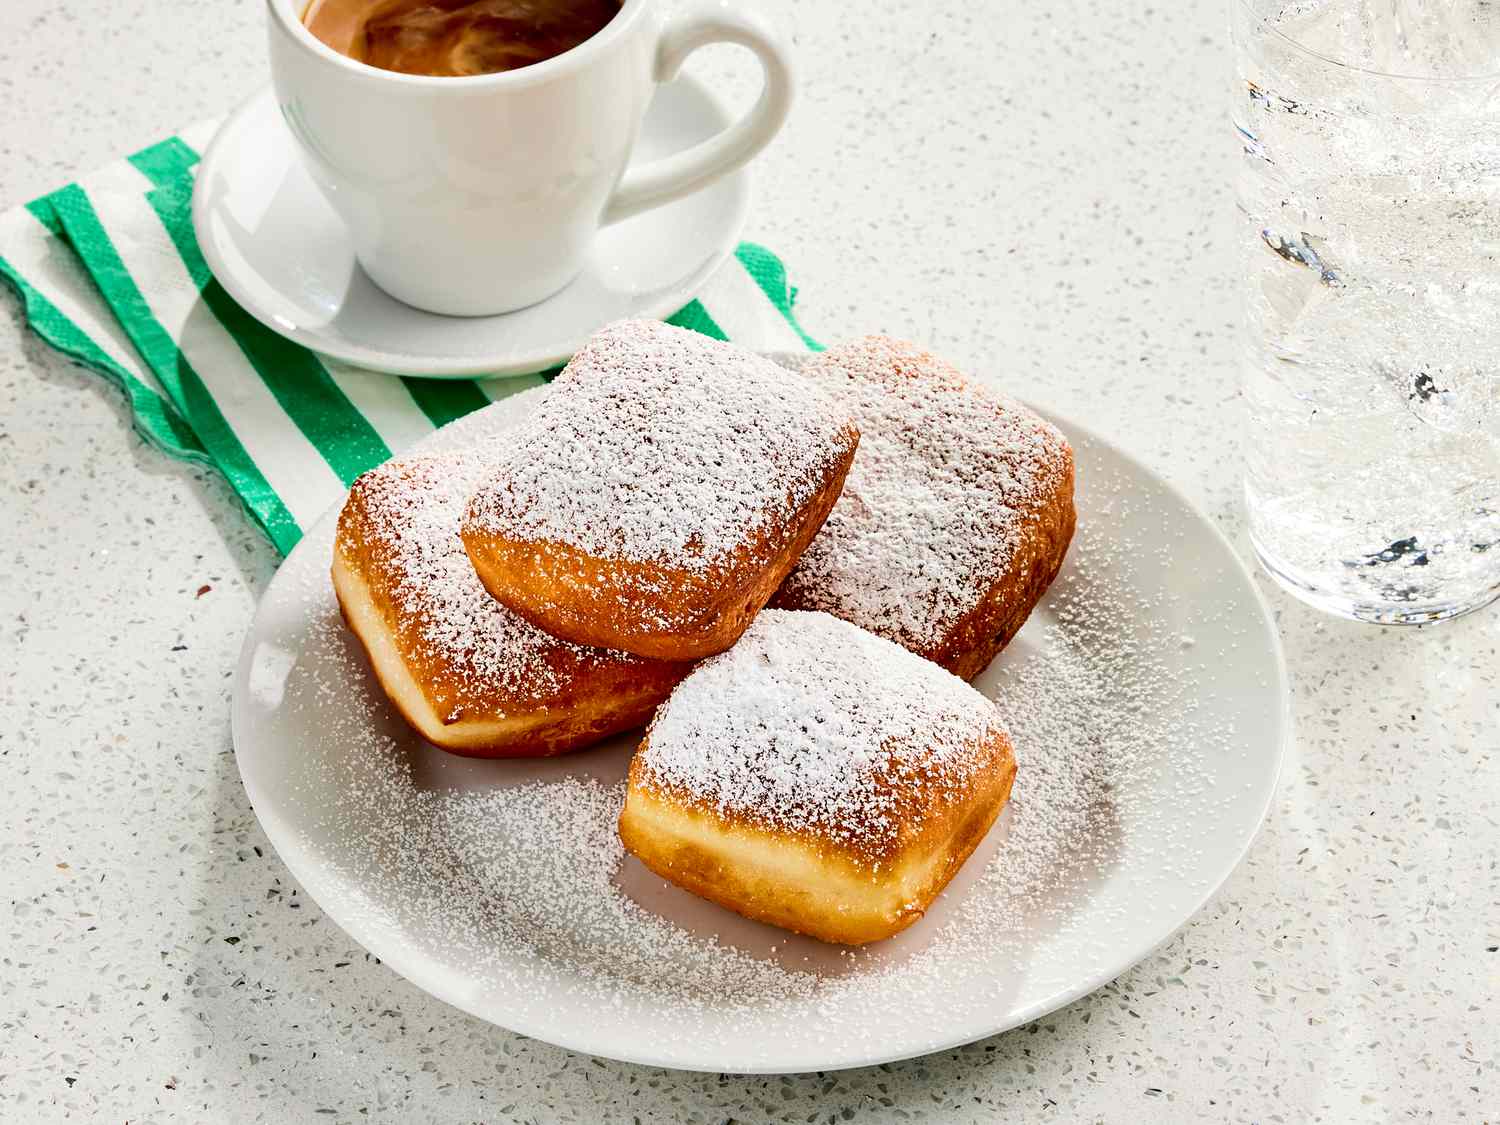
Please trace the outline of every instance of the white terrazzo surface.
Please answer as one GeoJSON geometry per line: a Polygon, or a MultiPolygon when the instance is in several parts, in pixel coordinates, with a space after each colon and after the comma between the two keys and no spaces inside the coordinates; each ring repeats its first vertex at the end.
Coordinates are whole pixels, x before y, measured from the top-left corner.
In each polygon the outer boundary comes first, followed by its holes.
{"type": "MultiPolygon", "coordinates": [[[[128,432],[117,395],[22,331],[15,301],[0,296],[0,865],[0,1121],[424,1121],[858,1122],[1015,1120],[1480,1121],[1500,1119],[1500,611],[1409,633],[1327,621],[1268,587],[1287,644],[1300,737],[1267,828],[1223,893],[1168,946],[1111,985],[1034,1026],[939,1056],[861,1071],[779,1078],[675,1074],[586,1058],[499,1031],[433,1001],[363,954],[300,893],[260,833],[236,776],[228,737],[228,683],[241,634],[276,560],[213,476],[163,460],[128,432]]],[[[1223,120],[1225,15],[1218,0],[1152,6],[1118,0],[946,5],[765,0],[797,38],[805,92],[788,132],[761,164],[751,234],[788,259],[808,329],[827,339],[877,329],[925,339],[960,362],[1003,373],[1009,388],[1098,426],[1176,481],[1234,536],[1242,536],[1235,504],[1229,128],[1223,120]]],[[[225,110],[263,80],[261,5],[255,1],[7,0],[0,6],[0,206],[14,205],[189,121],[225,110]]],[[[719,54],[697,66],[745,95],[749,68],[719,54]]]]}

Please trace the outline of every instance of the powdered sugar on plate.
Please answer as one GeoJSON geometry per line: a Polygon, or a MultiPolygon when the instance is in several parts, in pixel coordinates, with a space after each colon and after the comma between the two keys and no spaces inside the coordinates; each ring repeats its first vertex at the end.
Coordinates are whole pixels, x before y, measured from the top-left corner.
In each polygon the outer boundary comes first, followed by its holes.
{"type": "MultiPolygon", "coordinates": [[[[663,883],[622,852],[615,833],[626,766],[639,735],[556,760],[491,763],[453,758],[420,743],[390,711],[338,617],[325,578],[332,526],[321,524],[283,567],[259,614],[236,689],[236,747],[251,798],[291,869],[336,920],[389,964],[438,996],[511,1028],[581,1049],[647,1062],[718,1069],[819,1069],[916,1054],[1026,1021],[1107,980],[1165,939],[1227,874],[1265,809],[1280,750],[1280,678],[1268,627],[1228,549],[1178,499],[1116,452],[1072,434],[1081,469],[1079,532],[1064,570],[1026,627],[975,685],[994,700],[1014,740],[1019,771],[1008,811],[923,920],[891,940],[855,951],[832,947],[744,920],[663,883]]],[[[523,415],[545,391],[498,405],[480,425],[523,415]]]]}
{"type": "Polygon", "coordinates": [[[977,772],[992,765],[994,733],[1004,728],[993,704],[958,677],[907,650],[825,613],[767,610],[760,613],[734,647],[697,667],[659,710],[641,754],[644,782],[674,791],[680,799],[768,827],[837,841],[855,854],[877,859],[895,852],[903,823],[915,826],[930,808],[966,792],[977,772]]]}
{"type": "Polygon", "coordinates": [[[764,357],[690,331],[652,321],[620,321],[597,332],[574,357],[544,403],[517,431],[473,496],[468,527],[523,542],[561,542],[599,558],[707,569],[801,507],[826,481],[831,465],[847,453],[851,435],[848,419],[824,394],[764,357]]]}
{"type": "Polygon", "coordinates": [[[1015,545],[1026,523],[1056,492],[1067,466],[1067,443],[1058,430],[1020,404],[965,377],[948,363],[911,343],[875,336],[837,346],[801,365],[801,371],[851,413],[862,437],[838,503],[784,584],[798,606],[825,610],[916,651],[931,652],[1011,567],[1015,545]]]}

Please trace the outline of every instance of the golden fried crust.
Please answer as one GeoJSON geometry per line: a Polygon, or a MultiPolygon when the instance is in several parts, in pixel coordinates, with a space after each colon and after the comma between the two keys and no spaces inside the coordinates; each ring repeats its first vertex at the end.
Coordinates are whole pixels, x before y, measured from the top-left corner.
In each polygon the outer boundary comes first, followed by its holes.
{"type": "Polygon", "coordinates": [[[858,430],[847,427],[839,453],[829,461],[823,482],[795,511],[718,563],[698,571],[660,564],[604,559],[558,541],[520,541],[464,525],[462,539],[479,579],[497,600],[541,629],[576,642],[668,661],[692,660],[729,649],[771,597],[824,522],[838,498],[858,444],[858,430]]]}
{"type": "MultiPolygon", "coordinates": [[[[371,507],[388,502],[380,480],[398,474],[419,488],[425,474],[443,471],[441,458],[385,466],[357,480],[339,519],[332,568],[333,584],[346,622],[359,639],[383,689],[407,722],[431,743],[451,752],[474,757],[547,757],[585,746],[619,731],[642,725],[692,666],[579,647],[548,636],[516,619],[506,632],[505,651],[514,659],[503,675],[486,674],[452,646],[436,643],[422,631],[422,614],[432,610],[405,574],[388,510],[377,518],[371,507]]],[[[486,597],[476,584],[474,597],[486,597]]],[[[454,550],[461,554],[454,528],[454,550]]]]}
{"type": "MultiPolygon", "coordinates": [[[[892,484],[910,484],[922,496],[921,479],[905,480],[904,461],[881,454],[893,446],[922,444],[902,431],[914,419],[867,408],[854,411],[865,438],[841,504],[832,516],[824,539],[818,540],[768,604],[780,609],[827,611],[889,639],[970,681],[1012,640],[1060,571],[1075,528],[1075,459],[1071,447],[1055,429],[1017,403],[998,396],[916,345],[872,336],[824,352],[803,370],[816,382],[858,402],[881,404],[881,392],[919,408],[961,398],[967,408],[1018,428],[1014,440],[999,442],[979,424],[957,426],[950,441],[969,444],[962,452],[974,461],[1008,466],[1030,482],[1006,493],[971,485],[964,500],[978,526],[992,536],[1004,527],[995,557],[1003,556],[1003,567],[974,567],[967,592],[973,608],[913,633],[870,613],[845,587],[896,587],[911,576],[880,572],[880,550],[900,549],[899,567],[933,549],[929,525],[897,506],[884,520],[870,520],[872,497],[902,492],[892,484]]],[[[914,605],[924,603],[935,590],[917,580],[903,597],[914,605]]]]}
{"type": "Polygon", "coordinates": [[[1076,526],[1074,495],[1074,459],[1069,447],[1064,471],[1058,476],[1053,495],[1032,514],[1016,542],[1009,567],[983,595],[973,610],[963,616],[945,637],[919,653],[968,681],[980,674],[1017,633],[1059,573],[1076,526]]]}
{"type": "Polygon", "coordinates": [[[893,845],[872,852],[831,837],[773,827],[762,819],[725,813],[645,779],[641,752],[633,760],[619,830],[623,845],[656,874],[689,891],[744,916],[833,943],[857,945],[889,938],[919,919],[988,832],[1008,798],[1017,771],[1010,740],[998,729],[978,751],[991,759],[962,793],[924,785],[919,774],[898,783],[903,820],[893,845]]]}

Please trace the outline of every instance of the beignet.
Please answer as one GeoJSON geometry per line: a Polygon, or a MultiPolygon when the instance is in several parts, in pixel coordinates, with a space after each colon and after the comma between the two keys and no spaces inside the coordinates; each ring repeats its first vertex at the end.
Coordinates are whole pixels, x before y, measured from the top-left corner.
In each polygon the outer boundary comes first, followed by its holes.
{"type": "Polygon", "coordinates": [[[631,765],[620,830],[624,846],[661,877],[741,914],[831,942],[857,944],[887,938],[918,919],[986,834],[1007,799],[1017,770],[1011,745],[994,704],[957,677],[898,646],[826,614],[765,610],[730,651],[699,664],[661,707],[631,765]]]}
{"type": "Polygon", "coordinates": [[[1061,432],[1025,407],[968,378],[946,362],[909,343],[873,336],[838,346],[809,360],[799,369],[851,413],[862,434],[839,501],[770,604],[784,608],[826,611],[893,641],[969,680],[976,676],[1011,639],[1059,572],[1075,526],[1073,452],[1061,432]]]}
{"type": "Polygon", "coordinates": [[[495,598],[535,624],[561,637],[662,659],[691,659],[727,649],[774,593],[836,500],[859,438],[857,428],[820,390],[761,356],[693,332],[651,321],[621,321],[596,333],[575,356],[534,415],[510,433],[508,444],[474,492],[462,524],[462,537],[479,577],[495,598]]]}
{"type": "Polygon", "coordinates": [[[383,689],[412,727],[433,744],[459,754],[483,757],[548,756],[581,747],[643,723],[690,667],[562,641],[545,633],[496,602],[478,581],[457,532],[470,489],[496,445],[464,452],[389,462],[357,478],[339,518],[332,569],[334,586],[347,623],[362,643],[383,689]]]}

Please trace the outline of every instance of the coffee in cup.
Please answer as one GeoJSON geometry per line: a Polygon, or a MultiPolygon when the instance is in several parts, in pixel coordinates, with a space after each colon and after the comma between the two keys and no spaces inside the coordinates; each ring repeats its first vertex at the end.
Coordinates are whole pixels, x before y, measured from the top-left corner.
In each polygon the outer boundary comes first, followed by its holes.
{"type": "Polygon", "coordinates": [[[605,27],[620,12],[620,0],[311,0],[302,18],[309,30],[329,47],[360,62],[385,70],[416,75],[462,77],[513,70],[552,58],[583,43],[605,27]]]}
{"type": "Polygon", "coordinates": [[[790,55],[770,26],[737,0],[676,0],[669,14],[664,0],[424,0],[275,0],[268,0],[270,63],[278,105],[314,182],[344,223],[363,273],[388,294],[421,310],[457,316],[489,316],[524,308],[556,293],[581,272],[600,229],[702,189],[746,163],[775,135],[787,115],[793,92],[790,55]],[[632,162],[632,154],[657,87],[674,79],[687,56],[709,43],[733,43],[753,51],[766,78],[757,103],[739,119],[686,150],[632,162]],[[549,30],[527,54],[496,63],[497,45],[526,41],[526,36],[477,18],[507,2],[536,14],[571,11],[566,37],[549,30]],[[353,31],[368,39],[387,17],[397,21],[392,41],[417,60],[418,73],[365,64],[353,31]],[[485,50],[443,49],[437,14],[468,13],[451,38],[486,44],[485,50]],[[340,13],[353,13],[353,27],[332,44],[319,33],[340,13]],[[475,66],[509,65],[514,68],[467,74],[475,66]]]}

